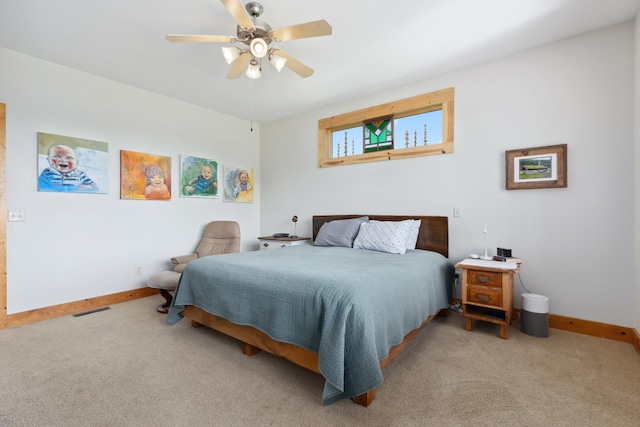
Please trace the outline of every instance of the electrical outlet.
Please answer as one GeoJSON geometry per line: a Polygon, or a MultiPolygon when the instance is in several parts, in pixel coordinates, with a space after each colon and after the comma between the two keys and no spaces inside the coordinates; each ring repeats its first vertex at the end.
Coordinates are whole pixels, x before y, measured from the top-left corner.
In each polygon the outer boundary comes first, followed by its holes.
{"type": "Polygon", "coordinates": [[[135,275],[141,275],[142,273],[142,267],[140,266],[136,266],[134,272],[135,270],[135,275]]]}
{"type": "Polygon", "coordinates": [[[23,209],[15,209],[13,210],[9,210],[8,212],[8,216],[7,220],[10,221],[25,221],[25,210],[23,209]]]}

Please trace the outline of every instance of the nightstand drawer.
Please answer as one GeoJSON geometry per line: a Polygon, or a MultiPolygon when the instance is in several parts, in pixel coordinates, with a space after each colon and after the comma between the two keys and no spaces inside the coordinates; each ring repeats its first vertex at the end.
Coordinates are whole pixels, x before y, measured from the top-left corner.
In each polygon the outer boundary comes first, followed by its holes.
{"type": "Polygon", "coordinates": [[[307,238],[293,239],[285,238],[287,239],[270,239],[260,238],[260,250],[270,250],[283,248],[293,246],[311,244],[311,240],[307,238]]]}
{"type": "Polygon", "coordinates": [[[472,303],[477,303],[485,305],[496,306],[494,307],[502,308],[503,300],[502,298],[503,294],[501,290],[496,290],[489,288],[476,287],[472,286],[468,286],[467,291],[467,302],[472,303]]]}
{"type": "Polygon", "coordinates": [[[500,272],[485,271],[469,269],[467,273],[467,283],[471,285],[477,285],[495,287],[502,288],[502,273],[500,272]]]}
{"type": "Polygon", "coordinates": [[[264,240],[260,241],[260,250],[267,250],[278,249],[284,247],[291,246],[291,242],[285,242],[270,240],[264,240]]]}

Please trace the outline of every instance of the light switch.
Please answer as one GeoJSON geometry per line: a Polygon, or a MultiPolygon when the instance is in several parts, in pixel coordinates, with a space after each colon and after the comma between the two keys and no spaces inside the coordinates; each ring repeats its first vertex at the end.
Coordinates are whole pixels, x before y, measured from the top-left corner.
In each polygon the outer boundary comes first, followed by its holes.
{"type": "Polygon", "coordinates": [[[454,206],[453,211],[453,216],[456,217],[461,217],[461,207],[457,206],[454,206]]]}

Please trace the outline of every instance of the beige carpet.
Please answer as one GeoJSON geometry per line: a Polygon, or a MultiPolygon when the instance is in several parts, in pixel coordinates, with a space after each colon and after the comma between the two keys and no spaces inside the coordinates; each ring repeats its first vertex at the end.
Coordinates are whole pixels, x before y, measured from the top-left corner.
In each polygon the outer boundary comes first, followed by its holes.
{"type": "Polygon", "coordinates": [[[162,298],[155,296],[112,306],[109,310],[78,317],[69,316],[0,331],[0,426],[375,426],[640,426],[640,355],[628,344],[551,329],[549,338],[537,338],[522,334],[516,324],[511,326],[508,340],[500,340],[498,326],[476,321],[473,332],[465,331],[460,313],[433,321],[396,360],[383,371],[385,378],[374,403],[367,409],[345,400],[327,407],[320,404],[324,379],[289,362],[263,352],[251,358],[243,355],[237,342],[207,328],[192,329],[188,320],[169,327],[155,308],[162,298]]]}

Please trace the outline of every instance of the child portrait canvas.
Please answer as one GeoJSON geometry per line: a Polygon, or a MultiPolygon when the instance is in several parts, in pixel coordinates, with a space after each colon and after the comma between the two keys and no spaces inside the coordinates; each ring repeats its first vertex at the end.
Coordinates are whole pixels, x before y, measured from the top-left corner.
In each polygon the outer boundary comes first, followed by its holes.
{"type": "Polygon", "coordinates": [[[180,185],[180,197],[193,197],[218,198],[218,164],[215,160],[191,156],[180,156],[181,160],[180,185]]]}
{"type": "Polygon", "coordinates": [[[171,200],[171,158],[166,156],[157,155],[120,150],[120,155],[120,198],[131,200],[171,200]]]}
{"type": "Polygon", "coordinates": [[[98,193],[108,193],[108,144],[103,142],[45,133],[37,133],[38,153],[38,191],[49,192],[98,193]]]}
{"type": "Polygon", "coordinates": [[[247,168],[225,165],[224,168],[224,202],[242,202],[249,203],[253,202],[254,188],[254,183],[253,168],[247,168]]]}

